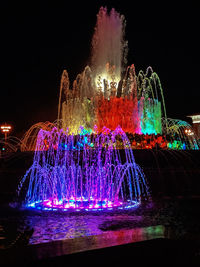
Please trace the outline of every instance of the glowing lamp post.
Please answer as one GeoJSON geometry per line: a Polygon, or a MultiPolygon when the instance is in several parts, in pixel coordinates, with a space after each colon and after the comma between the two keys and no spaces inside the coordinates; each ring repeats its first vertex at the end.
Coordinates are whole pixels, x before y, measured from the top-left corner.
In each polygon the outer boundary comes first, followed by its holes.
{"type": "Polygon", "coordinates": [[[186,129],[185,131],[186,135],[190,136],[194,135],[194,132],[190,129],[186,129]]]}
{"type": "Polygon", "coordinates": [[[7,136],[11,130],[12,127],[9,125],[5,125],[7,124],[3,125],[0,127],[0,128],[2,132],[5,136],[5,146],[6,144],[7,136]]]}

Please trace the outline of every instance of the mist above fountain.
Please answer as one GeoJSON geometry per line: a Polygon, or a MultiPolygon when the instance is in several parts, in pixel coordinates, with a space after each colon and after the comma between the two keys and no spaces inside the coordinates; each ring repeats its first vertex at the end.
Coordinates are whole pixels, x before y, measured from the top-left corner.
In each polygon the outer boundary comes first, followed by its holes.
{"type": "Polygon", "coordinates": [[[125,18],[113,9],[108,13],[106,8],[101,7],[97,16],[97,21],[92,40],[92,48],[91,55],[92,57],[91,62],[91,66],[96,84],[101,82],[101,86],[104,87],[104,80],[110,84],[110,82],[115,82],[117,86],[121,78],[122,73],[125,69],[127,62],[126,55],[127,57],[128,44],[125,38],[125,18]]]}

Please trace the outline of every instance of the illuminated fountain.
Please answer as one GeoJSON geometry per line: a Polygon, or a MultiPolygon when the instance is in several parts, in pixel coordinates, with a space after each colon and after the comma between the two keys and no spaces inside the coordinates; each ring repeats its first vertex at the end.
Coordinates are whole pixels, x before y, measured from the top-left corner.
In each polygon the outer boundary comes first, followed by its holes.
{"type": "Polygon", "coordinates": [[[149,67],[145,73],[141,71],[136,75],[134,64],[126,68],[127,42],[125,39],[125,21],[124,16],[122,16],[113,9],[108,15],[107,8],[101,8],[97,16],[97,21],[92,41],[92,46],[91,67],[87,66],[82,73],[78,75],[71,88],[67,71],[64,69],[61,80],[58,113],[58,128],[70,129],[71,133],[77,134],[80,124],[87,129],[93,129],[95,124],[100,132],[105,126],[113,130],[120,125],[124,132],[142,134],[155,134],[162,133],[161,120],[161,109],[163,106],[163,113],[166,118],[166,114],[163,93],[160,81],[158,75],[149,67]],[[160,94],[161,96],[162,106],[159,97],[160,94]]]}
{"type": "MultiPolygon", "coordinates": [[[[189,150],[189,149],[198,150],[200,146],[200,144],[190,124],[185,121],[174,119],[167,118],[167,123],[168,127],[166,133],[168,136],[168,142],[167,147],[170,149],[189,150]]],[[[166,120],[164,118],[161,123],[166,124],[166,120]]]]}
{"type": "MultiPolygon", "coordinates": [[[[190,136],[182,129],[188,128],[189,124],[179,120],[168,119],[167,116],[163,91],[160,80],[158,76],[150,66],[146,71],[140,71],[137,75],[134,65],[126,67],[127,45],[125,38],[125,18],[113,9],[108,13],[106,8],[100,8],[97,18],[97,22],[92,40],[91,67],[87,66],[82,73],[78,74],[71,88],[67,71],[63,70],[60,87],[60,95],[59,99],[57,127],[65,129],[69,128],[71,134],[77,134],[81,124],[86,130],[93,130],[95,125],[100,133],[105,126],[112,130],[120,125],[124,132],[134,135],[151,135],[155,139],[152,145],[144,146],[142,148],[154,148],[157,143],[161,148],[178,149],[198,149],[199,145],[197,143],[195,135],[190,136]],[[168,136],[168,140],[165,140],[166,145],[160,145],[157,139],[158,135],[168,136]],[[173,138],[178,134],[183,146],[175,146],[173,138]],[[186,139],[188,144],[184,145],[186,139]]],[[[134,148],[141,148],[141,146],[134,146],[134,148]]]]}
{"type": "Polygon", "coordinates": [[[58,111],[58,121],[62,119],[61,127],[65,129],[68,127],[76,135],[81,124],[87,129],[93,129],[95,124],[101,132],[104,126],[114,130],[119,124],[126,133],[128,130],[139,131],[138,122],[138,117],[136,113],[137,105],[137,98],[135,92],[135,79],[134,66],[130,72],[130,81],[128,81],[129,77],[129,73],[127,73],[127,80],[122,82],[122,73],[125,69],[127,49],[127,43],[124,39],[125,27],[125,19],[113,9],[108,15],[107,8],[101,8],[97,16],[97,21],[92,41],[91,63],[91,67],[87,66],[83,72],[77,76],[71,88],[70,89],[68,75],[66,71],[63,72],[60,89],[60,95],[58,111]],[[124,107],[128,104],[129,108],[128,112],[124,113],[124,107]],[[135,111],[135,119],[133,119],[133,111],[135,111]],[[123,85],[124,92],[122,92],[122,83],[123,85]]]}
{"type": "Polygon", "coordinates": [[[158,76],[149,66],[145,72],[140,71],[137,76],[134,65],[126,67],[127,43],[124,38],[125,21],[123,16],[112,9],[109,15],[106,8],[101,8],[97,17],[97,22],[92,42],[92,54],[91,67],[87,66],[82,73],[78,75],[70,87],[68,72],[64,70],[61,78],[58,111],[58,120],[54,123],[39,123],[33,126],[25,135],[22,150],[30,149],[35,151],[33,164],[28,170],[20,183],[19,194],[25,193],[25,207],[49,210],[86,210],[121,209],[135,207],[140,203],[142,198],[149,197],[148,188],[142,171],[135,161],[132,148],[152,148],[156,147],[174,149],[198,149],[198,145],[190,134],[189,124],[178,121],[167,119],[162,85],[158,76]],[[184,145],[178,147],[173,144],[177,136],[184,145]]]}
{"type": "Polygon", "coordinates": [[[130,143],[125,133],[119,127],[112,131],[105,127],[101,134],[89,134],[84,128],[80,128],[78,136],[69,135],[68,132],[54,128],[50,131],[40,130],[38,135],[35,154],[33,164],[26,173],[21,182],[19,188],[19,192],[27,191],[25,203],[26,207],[49,210],[87,210],[117,209],[137,207],[142,199],[148,196],[148,191],[145,179],[141,169],[135,162],[132,150],[130,148],[130,143]],[[123,150],[116,149],[117,142],[123,142],[123,150]]]}
{"type": "Polygon", "coordinates": [[[142,140],[144,135],[149,139],[149,135],[151,135],[152,143],[147,145],[142,145],[134,140],[131,144],[131,148],[155,148],[158,143],[160,148],[177,149],[199,149],[199,145],[190,125],[186,122],[167,118],[163,90],[160,80],[156,72],[149,66],[145,71],[140,70],[137,75],[134,64],[127,67],[127,58],[128,44],[125,38],[125,18],[113,9],[108,13],[106,8],[101,7],[97,17],[97,21],[91,45],[92,49],[90,66],[86,66],[82,73],[78,74],[71,86],[67,71],[63,71],[60,84],[60,89],[58,109],[58,116],[56,122],[40,122],[33,125],[25,134],[21,140],[9,142],[9,146],[15,151],[19,149],[22,151],[35,151],[36,147],[37,137],[40,130],[50,131],[55,127],[66,130],[71,134],[78,135],[80,126],[91,132],[97,131],[101,133],[105,126],[113,131],[120,126],[124,132],[131,135],[134,139],[142,140]],[[159,135],[163,136],[165,140],[165,144],[161,144],[158,140],[162,141],[159,135]],[[188,134],[188,130],[194,134],[188,134]],[[142,136],[139,139],[137,135],[142,136]]]}

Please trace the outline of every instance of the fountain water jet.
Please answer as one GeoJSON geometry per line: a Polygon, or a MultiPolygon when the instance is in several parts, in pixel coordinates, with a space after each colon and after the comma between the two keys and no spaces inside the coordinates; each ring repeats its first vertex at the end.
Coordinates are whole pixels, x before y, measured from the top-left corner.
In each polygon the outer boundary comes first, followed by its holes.
{"type": "MultiPolygon", "coordinates": [[[[184,139],[188,141],[187,149],[200,148],[195,135],[189,136],[183,131],[185,122],[177,120],[172,120],[167,118],[163,89],[159,77],[149,66],[144,73],[141,69],[137,75],[133,64],[127,67],[126,66],[127,42],[124,37],[125,33],[125,18],[113,9],[108,13],[106,8],[101,7],[97,17],[97,21],[92,40],[91,67],[87,66],[82,73],[78,74],[71,87],[70,85],[68,73],[64,70],[61,78],[58,111],[58,118],[56,124],[49,125],[40,123],[32,126],[22,141],[22,150],[34,150],[38,131],[40,128],[44,130],[48,128],[56,125],[58,129],[69,129],[69,134],[78,134],[80,125],[91,132],[94,127],[98,129],[98,132],[102,132],[105,126],[113,131],[120,125],[123,131],[137,139],[138,133],[143,139],[143,135],[151,135],[151,139],[155,139],[152,145],[142,146],[145,148],[154,148],[157,141],[157,136],[163,135],[164,139],[168,138],[173,143],[174,136],[178,134],[180,140],[184,139]]],[[[163,145],[159,147],[172,148],[176,147],[163,145]]],[[[132,148],[140,148],[142,147],[134,144],[132,148]]]]}
{"type": "Polygon", "coordinates": [[[77,75],[72,87],[69,86],[69,78],[67,73],[64,69],[61,80],[58,113],[58,123],[62,117],[62,123],[57,126],[64,129],[68,127],[72,133],[77,134],[80,124],[87,129],[93,129],[95,124],[101,132],[104,126],[114,130],[119,124],[125,132],[141,134],[143,133],[154,134],[162,133],[161,124],[161,105],[158,99],[159,92],[161,93],[164,110],[164,114],[166,115],[162,88],[158,77],[150,66],[145,73],[140,71],[137,77],[134,65],[126,67],[127,43],[124,38],[125,32],[125,18],[113,9],[108,13],[106,8],[100,8],[97,18],[97,22],[92,40],[91,63],[91,67],[87,66],[82,73],[77,75]]]}
{"type": "Polygon", "coordinates": [[[97,21],[94,33],[92,40],[92,63],[91,61],[92,70],[94,73],[94,78],[97,85],[98,79],[103,88],[104,78],[109,83],[114,81],[117,85],[121,79],[121,75],[125,67],[127,62],[126,58],[127,54],[128,44],[124,37],[125,35],[125,18],[113,9],[108,13],[106,8],[101,7],[97,16],[97,21]]]}
{"type": "Polygon", "coordinates": [[[141,169],[135,162],[132,150],[130,148],[130,143],[126,135],[119,126],[115,131],[111,131],[107,128],[100,134],[89,134],[82,128],[80,134],[76,136],[67,134],[68,132],[54,128],[50,131],[40,130],[38,135],[34,160],[32,165],[26,173],[21,182],[19,188],[19,192],[23,192],[22,188],[28,186],[25,201],[25,206],[39,209],[86,210],[112,209],[115,208],[128,208],[136,206],[140,203],[141,199],[149,195],[147,186],[144,175],[141,169]],[[116,145],[120,140],[123,144],[123,150],[116,149],[116,145]]]}

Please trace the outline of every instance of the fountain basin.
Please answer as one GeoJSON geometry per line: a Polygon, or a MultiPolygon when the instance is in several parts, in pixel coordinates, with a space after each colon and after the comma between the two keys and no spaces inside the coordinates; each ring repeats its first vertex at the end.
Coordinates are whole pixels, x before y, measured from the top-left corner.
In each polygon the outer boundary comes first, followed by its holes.
{"type": "Polygon", "coordinates": [[[118,201],[118,200],[113,202],[108,200],[99,200],[78,198],[79,199],[68,199],[60,200],[60,201],[56,199],[47,199],[43,201],[37,201],[30,203],[26,204],[26,208],[33,209],[55,211],[73,212],[74,211],[95,211],[110,210],[131,209],[136,208],[140,205],[140,201],[127,200],[126,202],[122,201],[118,201]]]}

